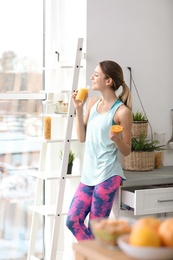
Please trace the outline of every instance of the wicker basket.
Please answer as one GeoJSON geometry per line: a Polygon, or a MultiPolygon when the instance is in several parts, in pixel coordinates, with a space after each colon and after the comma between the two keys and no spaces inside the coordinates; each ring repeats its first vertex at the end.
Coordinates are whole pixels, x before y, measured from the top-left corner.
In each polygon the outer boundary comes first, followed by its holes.
{"type": "Polygon", "coordinates": [[[147,137],[148,129],[148,121],[133,121],[132,128],[132,137],[137,138],[139,138],[142,134],[145,137],[147,137]]]}
{"type": "Polygon", "coordinates": [[[131,152],[129,156],[124,157],[124,164],[123,166],[124,170],[133,171],[150,171],[154,169],[155,161],[155,153],[153,152],[131,152]]]}

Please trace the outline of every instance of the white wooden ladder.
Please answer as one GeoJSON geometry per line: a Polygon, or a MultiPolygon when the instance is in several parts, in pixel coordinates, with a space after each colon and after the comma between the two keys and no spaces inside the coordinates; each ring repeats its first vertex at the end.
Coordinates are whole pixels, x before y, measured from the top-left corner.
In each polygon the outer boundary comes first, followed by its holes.
{"type": "MultiPolygon", "coordinates": [[[[57,142],[57,140],[43,140],[41,146],[40,158],[39,163],[39,169],[37,179],[36,189],[33,210],[32,220],[31,227],[31,232],[27,260],[37,260],[41,258],[34,256],[35,252],[36,239],[38,230],[39,223],[39,219],[40,215],[45,216],[53,216],[53,224],[50,245],[45,244],[46,250],[46,260],[55,260],[57,253],[57,248],[60,237],[60,224],[61,220],[63,203],[64,199],[64,194],[67,174],[68,158],[71,142],[72,129],[74,116],[74,110],[73,103],[70,97],[67,118],[67,123],[66,128],[65,137],[63,141],[63,155],[61,167],[60,171],[59,184],[59,188],[57,193],[56,204],[47,208],[43,203],[43,198],[44,182],[46,179],[45,165],[47,156],[48,146],[50,142],[57,142]]],[[[74,69],[72,85],[72,92],[75,90],[78,84],[79,74],[81,63],[83,44],[83,38],[78,38],[77,48],[74,69]]]]}

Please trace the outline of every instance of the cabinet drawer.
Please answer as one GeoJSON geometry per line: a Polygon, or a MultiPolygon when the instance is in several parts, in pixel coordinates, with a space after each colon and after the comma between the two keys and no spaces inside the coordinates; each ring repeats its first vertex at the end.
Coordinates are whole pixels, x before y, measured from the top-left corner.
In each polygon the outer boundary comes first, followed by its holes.
{"type": "Polygon", "coordinates": [[[134,215],[145,215],[149,214],[162,213],[173,212],[173,184],[172,186],[168,185],[170,186],[156,186],[138,187],[122,188],[121,193],[121,203],[126,205],[134,209],[134,215]]]}

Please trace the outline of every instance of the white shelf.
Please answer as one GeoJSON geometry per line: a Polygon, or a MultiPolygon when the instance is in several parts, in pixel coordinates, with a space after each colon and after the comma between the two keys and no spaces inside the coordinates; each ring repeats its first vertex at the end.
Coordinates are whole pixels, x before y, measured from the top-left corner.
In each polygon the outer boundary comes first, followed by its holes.
{"type": "Polygon", "coordinates": [[[28,174],[33,177],[38,178],[45,180],[55,180],[55,179],[59,180],[60,178],[60,176],[57,176],[57,171],[53,171],[49,172],[49,176],[46,176],[46,172],[44,171],[38,171],[40,172],[36,171],[38,172],[32,172],[28,174]]]}
{"type": "MultiPolygon", "coordinates": [[[[69,69],[74,68],[74,65],[61,65],[61,68],[64,69],[69,69]]],[[[80,66],[80,68],[83,68],[83,66],[80,66]]]]}
{"type": "Polygon", "coordinates": [[[36,93],[24,92],[20,91],[22,92],[18,92],[4,93],[0,93],[0,99],[6,100],[10,99],[9,100],[13,99],[11,100],[34,100],[32,99],[41,100],[45,100],[46,98],[46,93],[36,93]]]}
{"type": "MultiPolygon", "coordinates": [[[[59,117],[63,118],[65,118],[63,117],[68,118],[68,113],[63,112],[65,113],[57,113],[55,112],[51,114],[42,114],[41,116],[43,117],[48,116],[52,118],[56,117],[54,118],[58,117],[59,119],[59,117]]],[[[75,115],[74,114],[74,116],[75,116],[75,115]]]]}
{"type": "MultiPolygon", "coordinates": [[[[56,139],[51,139],[49,140],[43,139],[42,142],[49,143],[63,142],[64,142],[64,138],[58,138],[56,139]]],[[[71,141],[74,142],[74,141],[78,141],[78,139],[76,138],[72,138],[71,141]]]]}
{"type": "Polygon", "coordinates": [[[40,258],[36,257],[32,255],[31,254],[31,258],[29,259],[34,260],[40,260],[40,258]]]}
{"type": "Polygon", "coordinates": [[[76,175],[71,174],[67,174],[66,177],[68,179],[82,178],[81,177],[81,175],[80,174],[76,175]]]}
{"type": "MultiPolygon", "coordinates": [[[[47,205],[33,206],[29,206],[29,209],[41,215],[49,217],[54,216],[55,216],[56,206],[55,204],[51,205],[47,205]]],[[[67,211],[64,210],[66,209],[63,209],[61,214],[59,215],[67,215],[67,211]]]]}
{"type": "MultiPolygon", "coordinates": [[[[30,137],[32,138],[28,137],[27,136],[26,140],[36,142],[52,143],[60,142],[64,142],[64,137],[54,138],[56,139],[49,139],[51,140],[47,139],[46,139],[42,137],[30,137]]],[[[76,138],[72,138],[71,140],[72,142],[77,141],[79,140],[76,138]]]]}
{"type": "MultiPolygon", "coordinates": [[[[43,171],[38,171],[40,172],[30,172],[29,175],[31,176],[45,180],[60,180],[61,177],[60,176],[56,176],[58,175],[57,171],[53,171],[49,172],[49,176],[46,175],[47,172],[43,171]]],[[[80,175],[67,174],[66,177],[68,179],[80,178],[82,176],[80,175]]]]}
{"type": "MultiPolygon", "coordinates": [[[[64,64],[60,64],[59,66],[55,66],[43,68],[43,72],[45,70],[49,70],[49,71],[53,70],[68,69],[73,69],[76,67],[74,65],[66,64],[62,65],[64,64]]],[[[78,68],[84,68],[84,66],[82,65],[78,68]]]]}
{"type": "Polygon", "coordinates": [[[58,89],[58,90],[48,88],[50,89],[42,91],[41,92],[41,93],[50,94],[62,94],[60,93],[66,94],[64,93],[68,94],[72,93],[72,90],[68,89],[60,89],[62,90],[58,89]]]}

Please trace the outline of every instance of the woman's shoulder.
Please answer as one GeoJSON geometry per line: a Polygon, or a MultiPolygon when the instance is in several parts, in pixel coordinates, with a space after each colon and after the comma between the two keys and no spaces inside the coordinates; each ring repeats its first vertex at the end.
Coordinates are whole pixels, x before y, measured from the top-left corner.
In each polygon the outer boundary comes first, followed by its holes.
{"type": "Polygon", "coordinates": [[[128,122],[132,122],[132,112],[127,106],[123,105],[118,108],[120,109],[118,109],[116,114],[120,122],[122,121],[126,121],[127,120],[128,122]]]}
{"type": "Polygon", "coordinates": [[[121,106],[120,104],[118,111],[120,114],[125,114],[123,113],[127,114],[132,115],[132,112],[126,105],[122,104],[121,106]]]}
{"type": "Polygon", "coordinates": [[[119,122],[126,121],[126,120],[128,121],[132,121],[132,112],[128,107],[123,104],[122,103],[118,109],[115,115],[115,120],[119,122]]]}

